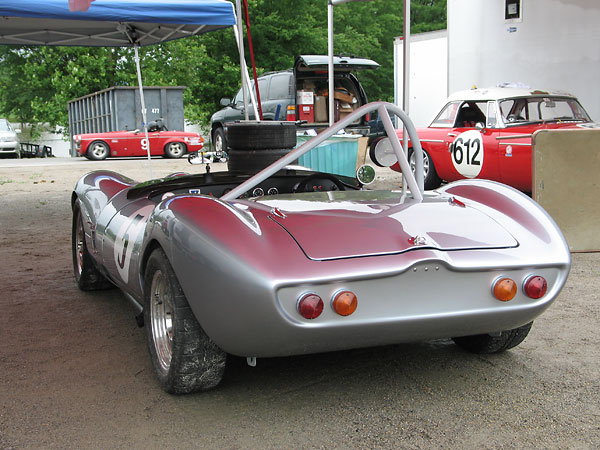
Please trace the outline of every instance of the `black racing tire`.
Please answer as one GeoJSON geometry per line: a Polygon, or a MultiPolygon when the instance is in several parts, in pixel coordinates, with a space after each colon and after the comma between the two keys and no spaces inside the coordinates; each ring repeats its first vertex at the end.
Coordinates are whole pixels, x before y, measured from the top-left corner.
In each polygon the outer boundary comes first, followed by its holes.
{"type": "Polygon", "coordinates": [[[162,249],[158,248],[153,251],[148,260],[145,271],[144,320],[147,344],[155,373],[163,390],[172,394],[185,394],[214,388],[222,379],[226,362],[226,353],[217,346],[206,334],[196,319],[186,299],[175,273],[162,249]]]}
{"type": "Polygon", "coordinates": [[[108,289],[115,286],[105,278],[97,268],[87,248],[80,205],[78,200],[74,206],[73,210],[72,233],[72,256],[75,280],[79,288],[84,291],[88,291],[108,289]]]}
{"type": "Polygon", "coordinates": [[[219,127],[214,130],[213,135],[213,142],[214,152],[217,154],[223,154],[227,152],[228,146],[227,140],[225,136],[225,130],[221,127],[219,127]]]}
{"type": "Polygon", "coordinates": [[[248,174],[254,174],[265,168],[290,152],[292,149],[284,149],[258,150],[242,150],[230,149],[228,153],[228,170],[232,172],[248,174]]]}
{"type": "Polygon", "coordinates": [[[86,154],[86,158],[93,160],[102,160],[106,159],[109,155],[110,151],[109,147],[107,143],[103,141],[93,141],[88,147],[86,154]]]}
{"type": "Polygon", "coordinates": [[[187,151],[187,145],[182,142],[169,142],[165,147],[165,157],[173,159],[181,158],[187,151]]]}
{"type": "MultiPolygon", "coordinates": [[[[428,152],[424,148],[423,151],[424,180],[424,190],[432,190],[438,188],[442,184],[442,180],[438,175],[433,161],[428,152]]],[[[411,147],[409,150],[409,163],[414,174],[416,164],[414,156],[414,152],[411,147]]]]}
{"type": "Polygon", "coordinates": [[[265,121],[263,122],[236,122],[227,124],[227,141],[229,148],[240,150],[242,149],[251,150],[264,150],[293,148],[296,144],[296,127],[294,122],[265,121]]]}
{"type": "Polygon", "coordinates": [[[514,329],[503,331],[498,335],[492,335],[488,334],[459,337],[453,338],[454,342],[462,348],[472,353],[483,354],[499,353],[517,346],[526,338],[532,326],[533,322],[514,329]]]}

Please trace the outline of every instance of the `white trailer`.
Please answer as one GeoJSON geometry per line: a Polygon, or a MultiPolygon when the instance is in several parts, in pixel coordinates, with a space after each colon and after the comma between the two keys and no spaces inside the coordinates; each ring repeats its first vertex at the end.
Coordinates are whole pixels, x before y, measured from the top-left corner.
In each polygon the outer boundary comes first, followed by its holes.
{"type": "MultiPolygon", "coordinates": [[[[540,89],[560,89],[577,96],[593,120],[600,121],[600,84],[597,80],[600,65],[600,0],[447,0],[447,31],[435,32],[412,35],[410,42],[410,94],[409,114],[417,126],[427,125],[449,94],[474,87],[490,87],[505,83],[514,83],[540,89]]],[[[394,48],[395,70],[395,103],[402,106],[402,38],[396,38],[394,48]]]]}

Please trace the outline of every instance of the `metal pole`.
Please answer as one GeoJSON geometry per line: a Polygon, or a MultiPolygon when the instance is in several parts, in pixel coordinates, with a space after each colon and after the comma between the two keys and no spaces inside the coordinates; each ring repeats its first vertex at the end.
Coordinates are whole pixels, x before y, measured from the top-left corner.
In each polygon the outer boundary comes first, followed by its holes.
{"type": "MultiPolygon", "coordinates": [[[[403,40],[403,81],[402,92],[403,102],[402,109],[409,116],[409,107],[410,99],[409,95],[410,87],[410,8],[411,4],[410,0],[404,0],[403,40]]],[[[408,134],[405,124],[403,127],[403,143],[402,145],[405,153],[408,153],[408,134]]],[[[422,173],[423,159],[415,157],[415,173],[422,173]]],[[[405,177],[403,173],[403,194],[406,194],[406,189],[405,177]]],[[[419,189],[423,189],[422,184],[419,189]]]]}
{"type": "Polygon", "coordinates": [[[334,121],[334,82],[333,45],[334,40],[333,37],[333,5],[332,0],[328,0],[328,88],[329,110],[329,126],[333,125],[334,121]]]}
{"type": "MultiPolygon", "coordinates": [[[[246,87],[251,85],[247,67],[245,60],[242,60],[241,73],[242,78],[246,81],[246,87]]],[[[252,89],[248,89],[249,96],[250,98],[250,102],[253,108],[255,118],[259,116],[256,99],[255,98],[252,89]]],[[[234,32],[235,40],[238,46],[238,50],[239,52],[240,43],[238,30],[236,26],[232,27],[234,32]]]]}
{"type": "Polygon", "coordinates": [[[148,162],[149,171],[150,175],[150,179],[153,179],[153,175],[152,171],[151,160],[150,144],[147,125],[147,118],[144,95],[142,81],[140,63],[139,55],[138,50],[139,45],[136,42],[134,45],[134,51],[136,66],[141,105],[142,121],[143,130],[144,130],[148,162]]]}
{"type": "MultiPolygon", "coordinates": [[[[245,58],[244,53],[243,30],[243,25],[241,4],[241,0],[236,0],[236,9],[238,32],[239,40],[239,44],[240,66],[242,70],[246,71],[245,58]]],[[[242,88],[245,120],[248,121],[249,120],[248,107],[248,102],[247,95],[248,87],[246,83],[246,77],[242,76],[242,88]]]]}

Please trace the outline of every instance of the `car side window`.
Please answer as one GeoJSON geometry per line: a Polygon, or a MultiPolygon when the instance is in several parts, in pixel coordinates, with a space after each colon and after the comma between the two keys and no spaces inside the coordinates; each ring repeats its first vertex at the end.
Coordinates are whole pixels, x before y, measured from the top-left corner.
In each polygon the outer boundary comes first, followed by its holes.
{"type": "Polygon", "coordinates": [[[445,128],[449,128],[453,127],[455,120],[460,104],[460,102],[451,102],[446,105],[434,120],[430,126],[432,127],[445,128]]]}
{"type": "MultiPolygon", "coordinates": [[[[261,97],[261,102],[267,98],[270,78],[268,77],[258,79],[259,86],[259,90],[261,97]]],[[[240,89],[236,95],[233,103],[240,108],[243,104],[243,98],[242,89],[240,89]]],[[[248,104],[253,104],[250,96],[248,93],[248,104]]],[[[250,89],[254,90],[254,81],[251,81],[250,89]]],[[[257,92],[253,91],[255,97],[257,92]]]]}
{"type": "Polygon", "coordinates": [[[455,126],[459,128],[470,128],[475,127],[477,123],[486,124],[486,114],[482,111],[487,111],[487,102],[477,101],[470,101],[462,104],[456,116],[455,126]]]}
{"type": "Polygon", "coordinates": [[[491,101],[487,102],[487,116],[486,127],[489,128],[496,128],[497,124],[497,115],[496,102],[494,101],[491,101]]]}
{"type": "Polygon", "coordinates": [[[285,73],[283,74],[278,74],[271,77],[271,81],[268,99],[273,100],[292,98],[291,85],[291,73],[285,73]]]}

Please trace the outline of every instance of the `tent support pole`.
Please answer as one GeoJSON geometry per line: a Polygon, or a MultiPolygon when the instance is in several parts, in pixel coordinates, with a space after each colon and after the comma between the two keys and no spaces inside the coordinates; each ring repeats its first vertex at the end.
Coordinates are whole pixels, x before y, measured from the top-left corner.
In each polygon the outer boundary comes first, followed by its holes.
{"type": "Polygon", "coordinates": [[[138,50],[139,44],[135,43],[134,46],[134,50],[136,66],[140,96],[142,119],[142,123],[145,136],[145,141],[148,161],[148,165],[150,174],[150,179],[154,179],[153,178],[151,163],[151,159],[150,146],[147,123],[147,118],[144,95],[142,81],[140,63],[139,54],[138,50]]]}

